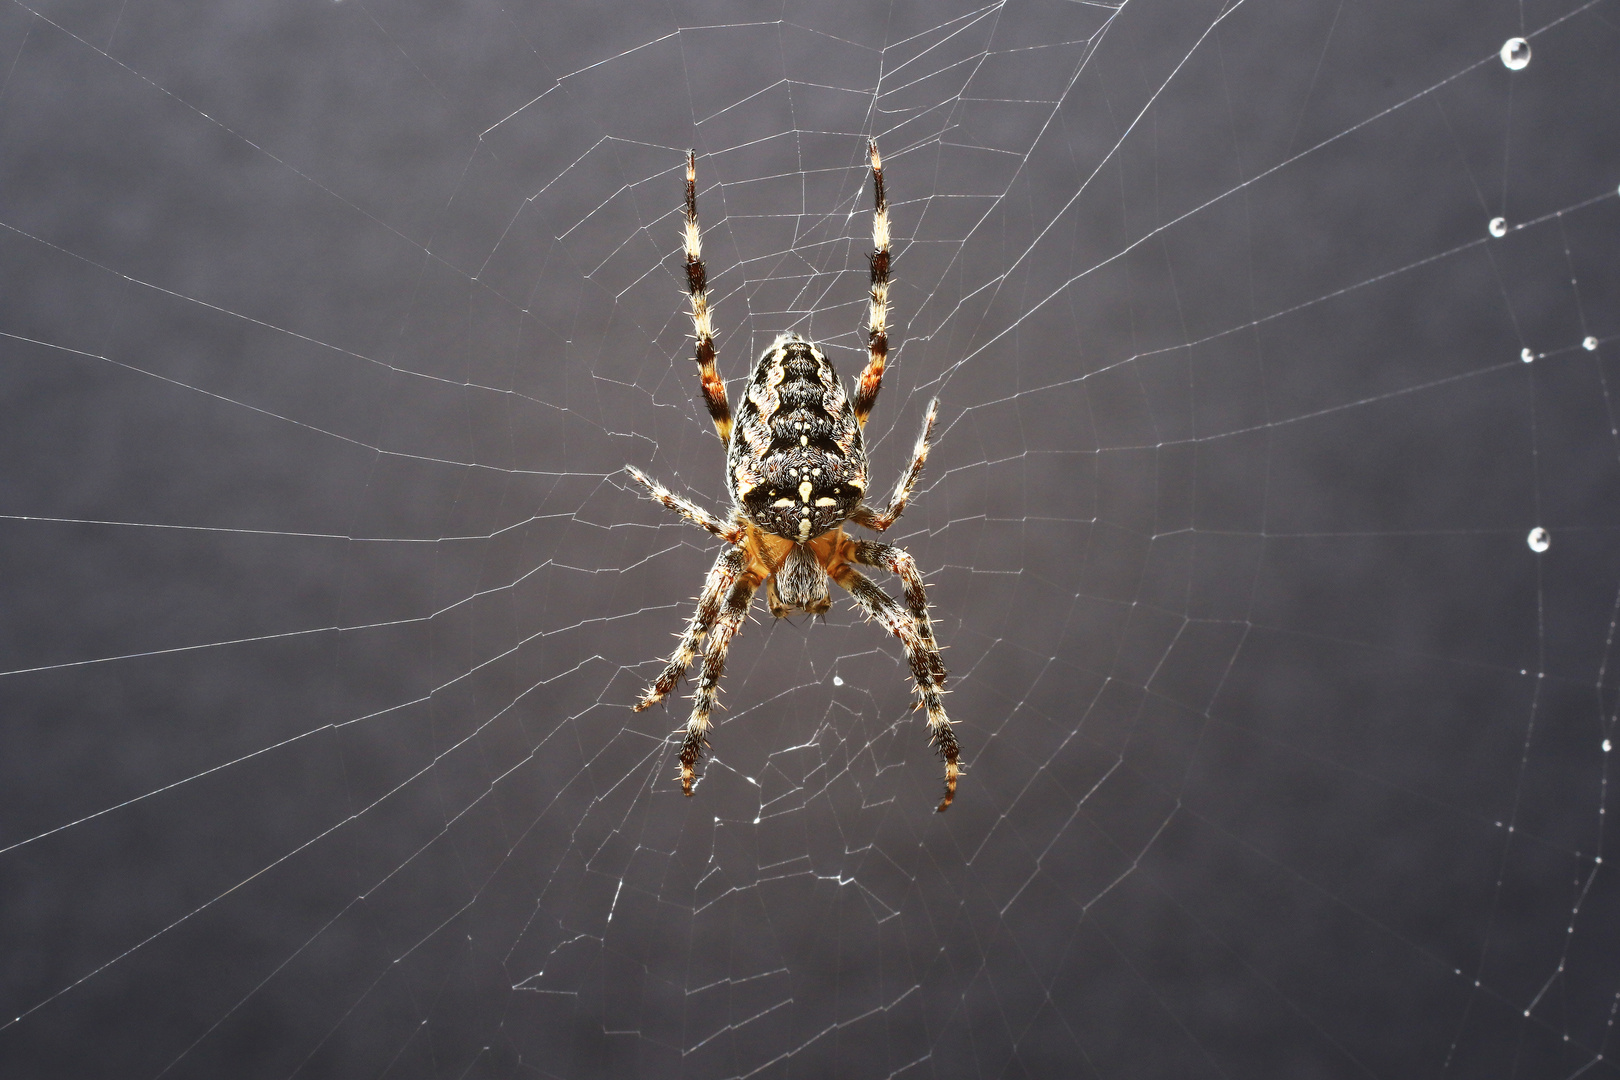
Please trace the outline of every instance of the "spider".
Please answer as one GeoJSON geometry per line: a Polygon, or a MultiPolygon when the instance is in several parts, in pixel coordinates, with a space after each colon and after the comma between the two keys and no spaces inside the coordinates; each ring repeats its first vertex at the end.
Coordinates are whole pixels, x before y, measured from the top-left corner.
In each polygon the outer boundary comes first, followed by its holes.
{"type": "Polygon", "coordinates": [[[683,793],[691,797],[727,653],[762,584],[772,613],[777,619],[799,611],[819,616],[830,609],[829,578],[849,592],[861,609],[896,636],[905,650],[921,708],[926,711],[931,744],[945,762],[944,812],[954,799],[959,771],[959,748],[941,699],[946,670],[932,629],[923,579],[911,555],[896,546],[852,539],[843,530],[848,522],[882,533],[901,516],[925,463],[938,402],[932,401],[912,459],[882,511],[867,505],[868,467],[862,432],[880,390],[886,360],[890,233],[881,162],[875,140],[869,146],[875,201],[870,269],[869,359],[851,398],[820,347],[794,333],[782,334],[763,353],[739,402],[735,422],[724,384],[718,376],[697,210],[695,150],[687,157],[684,237],[687,279],[701,388],[709,414],[726,449],[727,482],[734,502],[730,519],[725,521],[627,465],[627,472],[661,504],[727,542],[708,575],[693,613],[669,662],[635,707],[639,712],[661,701],[672,691],[708,641],[680,756],[683,793]],[[884,569],[899,577],[904,587],[904,607],[856,569],[857,565],[884,569]]]}

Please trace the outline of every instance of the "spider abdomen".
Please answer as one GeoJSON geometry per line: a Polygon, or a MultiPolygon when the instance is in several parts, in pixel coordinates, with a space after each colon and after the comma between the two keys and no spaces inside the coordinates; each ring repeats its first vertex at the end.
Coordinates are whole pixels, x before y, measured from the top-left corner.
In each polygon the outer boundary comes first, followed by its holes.
{"type": "Polygon", "coordinates": [[[801,543],[835,527],[851,515],[864,498],[867,484],[867,462],[859,426],[835,369],[816,346],[793,335],[783,335],[762,355],[738,408],[728,452],[728,475],[735,502],[758,528],[801,543]]]}

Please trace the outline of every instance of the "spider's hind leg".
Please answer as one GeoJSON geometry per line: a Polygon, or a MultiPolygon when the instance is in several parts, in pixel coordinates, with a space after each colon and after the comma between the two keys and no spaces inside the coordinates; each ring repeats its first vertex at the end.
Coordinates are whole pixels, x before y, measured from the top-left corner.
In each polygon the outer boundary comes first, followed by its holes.
{"type": "Polygon", "coordinates": [[[708,412],[723,443],[729,439],[733,420],[724,384],[718,375],[715,362],[716,350],[713,334],[706,269],[701,250],[701,233],[697,213],[695,152],[689,152],[687,159],[684,240],[687,280],[696,348],[694,358],[699,368],[700,384],[708,412]]]}
{"type": "Polygon", "coordinates": [[[887,326],[890,255],[890,229],[881,160],[875,141],[869,143],[870,164],[874,187],[873,250],[870,256],[870,281],[868,330],[869,342],[869,362],[858,380],[852,406],[857,421],[863,428],[881,389],[888,347],[887,326]]]}

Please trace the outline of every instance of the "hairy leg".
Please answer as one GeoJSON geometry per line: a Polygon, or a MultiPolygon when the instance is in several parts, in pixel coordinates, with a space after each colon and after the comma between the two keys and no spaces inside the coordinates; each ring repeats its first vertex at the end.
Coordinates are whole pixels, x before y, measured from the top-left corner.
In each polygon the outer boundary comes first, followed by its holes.
{"type": "Polygon", "coordinates": [[[723,551],[710,571],[699,598],[697,607],[680,639],[678,646],[664,670],[635,707],[635,711],[642,711],[659,702],[672,691],[695,658],[698,649],[722,612],[722,605],[743,570],[745,559],[741,549],[733,547],[723,551]]]}
{"type": "Polygon", "coordinates": [[[937,418],[938,400],[930,401],[924,425],[914,449],[913,461],[902,475],[890,498],[888,505],[883,511],[877,512],[864,505],[858,508],[851,518],[854,523],[878,532],[886,531],[902,514],[909,501],[929,454],[931,434],[937,418]]]}
{"type": "Polygon", "coordinates": [[[912,556],[899,547],[873,542],[859,542],[849,545],[847,557],[860,564],[886,570],[900,578],[903,584],[906,607],[914,621],[927,657],[933,665],[931,673],[936,681],[942,683],[947,675],[934,634],[928,610],[929,605],[922,576],[912,556]]]}
{"type": "Polygon", "coordinates": [[[717,373],[715,361],[716,347],[713,339],[705,265],[701,251],[701,236],[697,213],[696,194],[695,152],[688,152],[684,236],[687,278],[696,345],[695,360],[699,367],[700,383],[709,414],[723,443],[728,440],[733,421],[724,385],[717,373]]]}
{"type": "Polygon", "coordinates": [[[887,324],[890,253],[890,232],[881,160],[874,140],[869,144],[871,168],[874,186],[873,252],[870,257],[869,362],[858,381],[852,404],[854,416],[863,427],[881,389],[888,345],[887,324]]]}
{"type": "Polygon", "coordinates": [[[707,746],[707,736],[710,725],[709,717],[715,702],[728,650],[750,607],[759,583],[752,575],[741,575],[732,585],[710,636],[690,718],[680,754],[682,786],[684,794],[691,797],[696,777],[695,770],[707,746]]]}
{"type": "Polygon", "coordinates": [[[950,722],[943,707],[941,689],[942,678],[934,674],[944,668],[937,651],[925,643],[913,617],[898,603],[852,566],[844,564],[834,573],[834,579],[852,595],[866,613],[883,624],[904,646],[922,708],[926,711],[930,733],[930,743],[945,761],[945,793],[937,811],[947,810],[954,799],[959,771],[959,748],[950,722]]]}
{"type": "Polygon", "coordinates": [[[718,537],[732,543],[740,543],[745,533],[744,528],[737,524],[723,521],[684,497],[674,493],[650,478],[634,466],[627,465],[626,469],[636,481],[646,487],[653,498],[671,510],[718,537]]]}

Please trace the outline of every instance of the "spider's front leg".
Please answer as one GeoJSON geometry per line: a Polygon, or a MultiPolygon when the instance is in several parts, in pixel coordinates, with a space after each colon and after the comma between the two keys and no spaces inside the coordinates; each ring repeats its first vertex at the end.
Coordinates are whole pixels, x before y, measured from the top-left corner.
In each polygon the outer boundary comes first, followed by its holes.
{"type": "Polygon", "coordinates": [[[710,727],[709,715],[714,705],[728,650],[750,607],[760,581],[752,574],[743,572],[731,587],[710,637],[680,756],[683,793],[691,797],[696,777],[696,768],[707,745],[707,734],[710,727]]]}
{"type": "Polygon", "coordinates": [[[924,640],[916,619],[880,588],[849,564],[844,562],[833,573],[834,580],[849,592],[866,613],[883,624],[904,646],[922,708],[926,711],[930,733],[930,742],[945,762],[945,792],[936,812],[947,810],[954,799],[960,769],[958,744],[942,703],[943,664],[936,648],[924,640]]]}
{"type": "Polygon", "coordinates": [[[638,712],[657,704],[673,690],[695,658],[700,645],[722,615],[723,602],[744,570],[745,559],[741,548],[733,547],[724,550],[711,569],[699,597],[698,604],[668,664],[634,708],[638,712]]]}
{"type": "Polygon", "coordinates": [[[931,673],[938,684],[948,676],[934,634],[928,610],[929,605],[923,580],[913,557],[902,548],[874,542],[857,542],[848,548],[848,557],[859,564],[887,570],[902,580],[907,610],[914,620],[931,673]]]}

